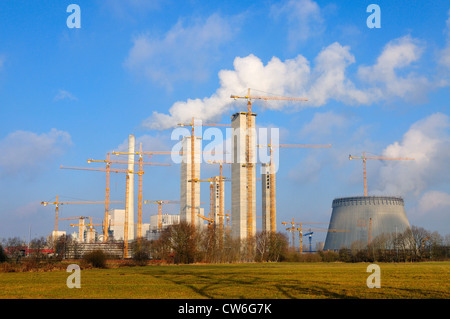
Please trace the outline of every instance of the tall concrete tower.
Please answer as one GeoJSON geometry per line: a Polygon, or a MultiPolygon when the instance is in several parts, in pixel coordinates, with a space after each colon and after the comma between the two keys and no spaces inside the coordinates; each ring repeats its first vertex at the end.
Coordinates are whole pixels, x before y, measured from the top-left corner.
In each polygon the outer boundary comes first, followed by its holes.
{"type": "MultiPolygon", "coordinates": [[[[135,236],[134,235],[134,227],[135,229],[134,220],[134,173],[129,173],[129,183],[128,206],[128,240],[134,240],[135,236]]],[[[129,135],[128,154],[129,152],[128,159],[128,171],[135,171],[134,162],[135,154],[134,156],[135,150],[135,135],[129,135]]]]}
{"type": "MultiPolygon", "coordinates": [[[[216,225],[219,225],[220,209],[221,207],[225,207],[225,200],[224,187],[221,188],[220,177],[221,176],[216,176],[214,177],[213,186],[213,211],[214,215],[213,217],[216,225]]],[[[223,215],[222,218],[224,217],[223,215]]]]}
{"type": "Polygon", "coordinates": [[[249,233],[253,237],[256,233],[256,196],[255,187],[256,183],[255,172],[255,155],[256,151],[255,130],[254,131],[256,114],[252,113],[249,116],[247,112],[240,112],[234,114],[231,119],[232,133],[231,139],[232,149],[232,165],[231,163],[232,179],[232,210],[231,214],[232,224],[232,237],[236,239],[247,239],[249,233]],[[246,165],[248,155],[248,162],[254,164],[249,167],[246,165]],[[251,219],[251,225],[247,224],[251,219]],[[249,135],[247,139],[247,132],[249,135]]]}
{"type": "MultiPolygon", "coordinates": [[[[191,163],[191,136],[185,136],[182,141],[182,149],[183,153],[181,167],[180,212],[180,221],[189,223],[193,220],[191,219],[192,195],[192,186],[189,180],[194,179],[200,179],[200,169],[201,149],[200,147],[201,137],[194,137],[194,148],[195,152],[194,159],[194,163],[191,163]],[[194,173],[192,177],[192,165],[194,165],[194,173]]],[[[200,182],[196,182],[194,186],[194,203],[195,215],[194,226],[203,223],[200,217],[199,219],[196,213],[201,213],[200,206],[200,182]]]]}
{"type": "MultiPolygon", "coordinates": [[[[271,205],[273,205],[273,210],[274,208],[276,212],[276,200],[275,191],[276,187],[275,180],[275,174],[271,174],[270,169],[271,169],[270,164],[262,164],[261,185],[262,183],[262,230],[266,232],[270,232],[271,231],[276,232],[276,220],[274,220],[273,224],[275,227],[275,229],[271,230],[271,221],[270,219],[271,205]],[[272,191],[274,196],[271,196],[271,192],[272,191]]],[[[274,213],[274,218],[276,218],[275,215],[274,213]]]]}

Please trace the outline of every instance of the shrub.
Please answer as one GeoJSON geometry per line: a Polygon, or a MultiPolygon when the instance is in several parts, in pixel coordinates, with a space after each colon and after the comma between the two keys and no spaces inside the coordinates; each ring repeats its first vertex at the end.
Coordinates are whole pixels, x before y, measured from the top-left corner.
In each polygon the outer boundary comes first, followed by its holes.
{"type": "Polygon", "coordinates": [[[95,268],[106,268],[107,255],[101,250],[95,250],[85,254],[83,258],[85,262],[91,265],[95,268]]]}
{"type": "Polygon", "coordinates": [[[148,260],[149,260],[149,253],[146,251],[142,249],[138,250],[134,253],[133,259],[136,264],[141,266],[146,265],[148,260]]]}
{"type": "Polygon", "coordinates": [[[0,246],[0,263],[6,262],[7,260],[6,252],[5,251],[1,245],[0,246]]]}

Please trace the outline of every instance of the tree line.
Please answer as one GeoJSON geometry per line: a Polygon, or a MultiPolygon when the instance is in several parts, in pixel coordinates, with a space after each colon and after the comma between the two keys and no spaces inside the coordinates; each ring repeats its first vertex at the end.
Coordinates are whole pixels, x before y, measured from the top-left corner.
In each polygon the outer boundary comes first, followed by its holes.
{"type": "MultiPolygon", "coordinates": [[[[371,240],[370,245],[362,242],[355,242],[349,247],[343,247],[336,251],[321,251],[301,254],[290,246],[286,234],[279,233],[258,232],[252,239],[240,240],[233,239],[228,233],[211,226],[201,229],[196,229],[190,223],[181,222],[164,229],[157,240],[149,240],[142,238],[131,243],[132,253],[132,258],[139,262],[145,263],[150,259],[167,263],[185,264],[194,263],[272,262],[331,262],[335,261],[348,262],[397,262],[435,260],[445,260],[450,258],[450,235],[443,237],[438,232],[430,232],[420,227],[413,226],[402,233],[381,234],[371,240]]],[[[66,258],[83,258],[83,245],[73,238],[63,236],[53,243],[47,243],[43,237],[31,240],[28,247],[32,249],[31,257],[44,259],[49,257],[61,259],[66,258]],[[52,248],[54,253],[50,255],[44,252],[46,248],[52,248]]],[[[23,257],[24,242],[16,237],[0,241],[0,262],[8,260],[17,260],[23,257]]],[[[105,252],[111,260],[123,258],[119,253],[124,243],[120,241],[113,241],[110,250],[105,252]]]]}

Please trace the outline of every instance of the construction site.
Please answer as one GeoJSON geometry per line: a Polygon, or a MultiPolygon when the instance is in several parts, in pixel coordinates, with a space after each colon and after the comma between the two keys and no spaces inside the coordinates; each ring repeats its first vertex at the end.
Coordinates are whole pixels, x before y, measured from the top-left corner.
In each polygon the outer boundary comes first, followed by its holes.
{"type": "Polygon", "coordinates": [[[308,98],[298,97],[281,97],[253,95],[249,88],[247,94],[242,96],[230,95],[230,99],[247,101],[247,110],[232,114],[230,123],[203,123],[193,117],[190,123],[178,123],[179,127],[190,127],[190,134],[181,138],[181,151],[142,150],[142,143],[136,148],[135,135],[129,135],[127,152],[109,152],[103,160],[88,159],[87,163],[100,163],[105,167],[59,167],[63,169],[80,170],[103,172],[106,176],[105,201],[60,201],[58,194],[55,201],[41,202],[41,205],[55,207],[55,222],[53,231],[49,234],[48,242],[56,242],[60,236],[69,236],[79,244],[78,248],[82,253],[96,249],[114,251],[116,256],[127,259],[133,255],[128,244],[139,239],[156,240],[167,227],[184,222],[198,229],[214,228],[221,238],[228,236],[238,241],[247,241],[255,238],[257,231],[269,234],[281,231],[291,237],[290,246],[300,254],[317,250],[338,250],[359,241],[370,245],[370,240],[383,233],[402,232],[410,226],[405,213],[403,199],[391,197],[372,197],[367,195],[366,160],[373,159],[414,160],[410,158],[366,157],[349,157],[349,159],[363,159],[364,196],[334,199],[329,223],[312,221],[308,222],[302,221],[302,216],[293,216],[291,221],[277,221],[276,166],[273,157],[274,150],[281,148],[331,148],[331,144],[317,145],[272,143],[271,138],[265,145],[256,143],[256,114],[252,109],[252,101],[257,100],[270,101],[305,102],[308,98]],[[179,199],[165,199],[143,200],[145,165],[162,166],[172,166],[171,163],[143,162],[144,155],[175,155],[181,157],[180,172],[179,199]],[[201,176],[201,157],[208,152],[201,149],[201,137],[197,134],[198,127],[227,127],[232,129],[231,154],[220,161],[209,161],[204,164],[219,165],[219,174],[205,178],[201,176]],[[59,217],[59,210],[62,206],[76,204],[104,204],[104,216],[85,216],[59,217]],[[125,193],[122,201],[110,200],[110,173],[125,174],[125,193]],[[143,221],[143,208],[146,204],[157,205],[158,213],[151,216],[147,221],[143,221]],[[326,232],[326,243],[317,243],[313,250],[311,240],[314,232],[326,232]],[[202,183],[209,184],[210,195],[209,202],[200,201],[202,183]],[[231,182],[231,207],[225,207],[225,182],[231,182]],[[257,148],[265,148],[270,161],[258,162],[256,158],[257,148]],[[70,226],[79,229],[70,235],[59,229],[59,222],[69,222],[70,226]],[[163,212],[167,205],[179,205],[179,214],[163,212]],[[256,210],[256,192],[261,192],[261,212],[256,210]],[[231,165],[231,177],[226,177],[223,173],[225,165],[231,165]],[[305,250],[303,241],[304,237],[309,239],[309,248],[305,250]],[[137,177],[137,205],[135,205],[135,177],[137,177]],[[123,208],[110,209],[111,203],[120,204],[123,208]],[[115,168],[115,164],[126,165],[127,168],[115,168]],[[209,209],[202,208],[200,204],[209,204],[209,209]],[[317,228],[316,223],[329,225],[317,228]],[[262,225],[257,230],[257,219],[262,225]],[[260,177],[256,174],[260,164],[260,177]],[[261,187],[257,190],[257,182],[261,182],[261,187]],[[124,157],[128,160],[116,160],[124,157]]]}

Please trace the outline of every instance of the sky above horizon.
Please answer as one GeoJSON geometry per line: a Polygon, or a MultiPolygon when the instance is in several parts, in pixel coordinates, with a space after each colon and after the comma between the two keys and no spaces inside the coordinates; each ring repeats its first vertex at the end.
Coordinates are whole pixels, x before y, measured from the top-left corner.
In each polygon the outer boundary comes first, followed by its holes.
{"type": "MultiPolygon", "coordinates": [[[[105,196],[105,173],[65,170],[59,166],[105,167],[101,164],[88,164],[87,159],[105,160],[108,152],[127,149],[128,134],[133,134],[146,151],[170,150],[178,142],[171,138],[177,123],[189,122],[193,116],[205,122],[229,124],[232,113],[246,110],[246,101],[230,99],[231,94],[244,95],[249,87],[254,94],[308,98],[307,102],[253,101],[257,128],[278,128],[280,144],[332,144],[331,148],[280,148],[277,178],[277,229],[285,232],[281,222],[329,222],[334,198],[363,195],[363,165],[361,160],[349,160],[349,155],[362,156],[413,157],[413,161],[367,160],[368,195],[401,196],[405,201],[405,208],[410,224],[446,235],[450,233],[450,4],[446,1],[339,1],[290,0],[286,1],[197,1],[93,0],[49,1],[4,0],[0,2],[0,192],[0,238],[19,237],[26,239],[48,235],[54,229],[54,206],[42,206],[40,201],[64,200],[103,201],[105,196]],[[379,4],[381,28],[369,28],[367,7],[372,3],[379,4]],[[74,3],[80,7],[81,28],[69,28],[67,7],[74,3]]],[[[143,200],[180,200],[180,167],[167,156],[154,155],[143,160],[172,166],[147,166],[143,181],[143,200]]],[[[64,205],[60,217],[81,216],[104,218],[103,205],[64,205]]],[[[123,174],[111,174],[111,200],[124,201],[125,179],[123,174]]],[[[219,174],[218,165],[202,164],[202,179],[219,174]]],[[[209,209],[209,186],[202,182],[201,198],[206,213],[209,209]]],[[[143,212],[144,223],[157,213],[157,206],[145,204],[143,212]]],[[[257,183],[257,216],[261,215],[261,186],[257,183]]],[[[225,210],[231,209],[230,183],[227,183],[225,210]]],[[[178,214],[179,205],[166,205],[163,212],[178,214]]],[[[325,240],[325,232],[313,234],[313,243],[325,240]]],[[[77,230],[62,221],[58,227],[71,233],[77,230]]],[[[224,176],[231,177],[229,165],[224,166],[224,176]]],[[[121,204],[112,204],[111,208],[122,208],[121,204]]]]}

